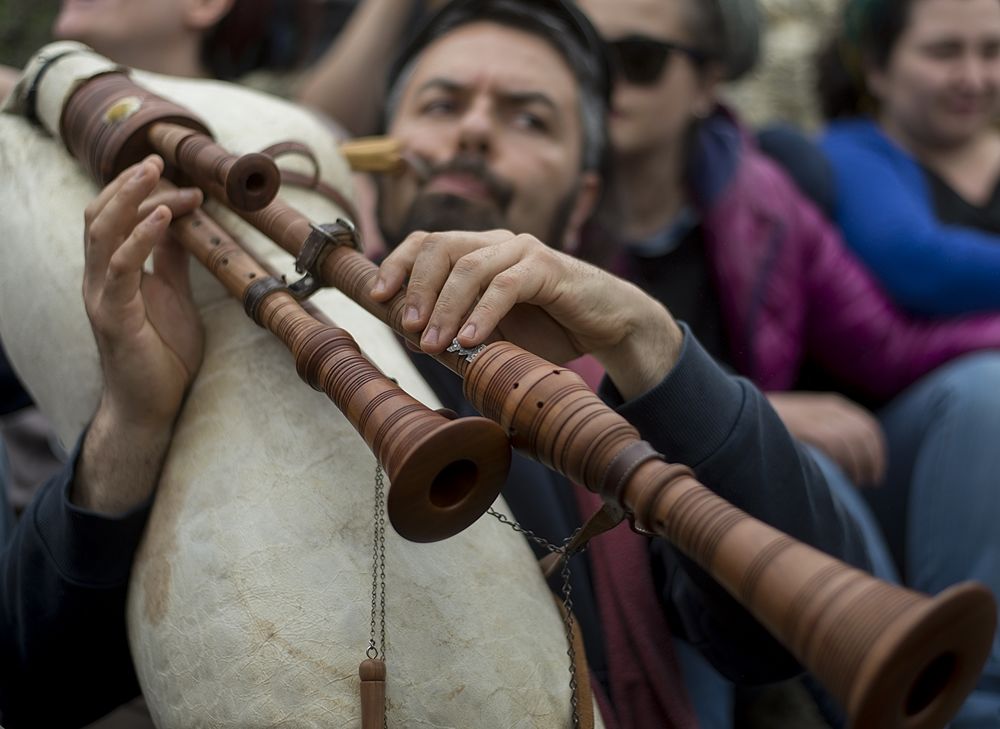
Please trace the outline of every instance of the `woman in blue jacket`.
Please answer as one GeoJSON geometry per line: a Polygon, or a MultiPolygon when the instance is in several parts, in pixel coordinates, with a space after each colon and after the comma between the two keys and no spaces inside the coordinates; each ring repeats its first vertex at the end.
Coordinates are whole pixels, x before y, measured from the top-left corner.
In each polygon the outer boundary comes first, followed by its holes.
{"type": "Polygon", "coordinates": [[[994,124],[1000,110],[1000,1],[987,0],[848,0],[841,31],[821,56],[819,86],[824,113],[831,122],[821,142],[836,174],[836,217],[846,239],[902,305],[916,312],[934,316],[1000,309],[1000,132],[994,124]]]}

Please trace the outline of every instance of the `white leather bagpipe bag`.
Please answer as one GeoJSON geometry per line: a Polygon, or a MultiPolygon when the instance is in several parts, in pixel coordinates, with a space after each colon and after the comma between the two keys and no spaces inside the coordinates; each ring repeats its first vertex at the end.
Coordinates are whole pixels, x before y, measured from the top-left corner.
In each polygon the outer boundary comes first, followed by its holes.
{"type": "MultiPolygon", "coordinates": [[[[144,540],[133,570],[127,610],[132,654],[146,699],[158,727],[360,727],[358,664],[364,659],[370,633],[375,460],[362,440],[332,403],[298,379],[289,351],[255,323],[197,263],[192,261],[193,286],[207,335],[204,362],[179,419],[144,540]]],[[[569,669],[562,621],[523,538],[487,516],[459,536],[437,544],[411,544],[387,529],[386,613],[389,727],[567,727],[570,715],[569,669]]],[[[101,384],[98,355],[81,299],[83,209],[99,190],[56,137],[18,115],[16,99],[0,117],[0,219],[3,227],[0,275],[0,336],[18,373],[67,446],[74,445],[95,409],[101,384]]],[[[289,139],[307,141],[320,161],[323,181],[349,192],[349,171],[328,129],[312,115],[285,102],[231,84],[134,74],[150,90],[185,105],[207,122],[219,143],[239,154],[289,139]]],[[[312,300],[337,323],[347,329],[382,370],[430,407],[439,406],[390,331],[336,291],[325,290],[312,300]]],[[[57,129],[60,106],[79,79],[109,69],[106,59],[78,52],[48,67],[37,89],[39,114],[48,130],[57,129]]],[[[231,231],[283,271],[292,271],[288,256],[227,211],[209,203],[206,207],[231,231]]],[[[345,213],[316,193],[287,187],[280,194],[316,222],[331,222],[345,213]]],[[[59,43],[40,52],[48,58],[67,46],[59,43]]]]}

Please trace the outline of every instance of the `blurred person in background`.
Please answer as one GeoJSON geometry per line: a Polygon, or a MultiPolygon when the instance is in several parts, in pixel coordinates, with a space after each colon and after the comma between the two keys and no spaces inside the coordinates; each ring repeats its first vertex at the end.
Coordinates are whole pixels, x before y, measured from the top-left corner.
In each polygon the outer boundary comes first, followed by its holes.
{"type": "MultiPolygon", "coordinates": [[[[762,155],[734,113],[719,102],[718,85],[747,71],[757,59],[759,11],[752,0],[580,0],[618,59],[610,127],[613,152],[610,203],[599,245],[583,252],[646,289],[688,325],[713,355],[764,388],[792,435],[812,445],[833,489],[877,542],[882,538],[855,486],[878,502],[878,514],[906,583],[931,594],[963,579],[981,579],[1000,596],[1000,490],[995,487],[1000,458],[993,443],[1000,434],[1000,357],[997,338],[1000,314],[930,320],[903,312],[845,246],[834,228],[769,159],[762,155]],[[840,393],[862,397],[864,406],[840,393]],[[815,384],[823,391],[800,391],[815,384]]],[[[954,727],[1000,726],[1000,705],[1000,645],[997,641],[981,687],[954,727]]],[[[884,551],[875,572],[889,578],[896,569],[884,551]]]]}
{"type": "Polygon", "coordinates": [[[844,9],[843,23],[819,59],[819,89],[823,110],[830,122],[821,143],[835,171],[836,219],[847,241],[893,295],[906,309],[930,316],[1000,310],[1000,133],[996,126],[1000,109],[1000,3],[995,0],[849,0],[844,9]]]}
{"type": "Polygon", "coordinates": [[[309,33],[317,31],[314,3],[301,0],[293,2],[273,0],[64,0],[52,28],[54,37],[83,42],[98,52],[124,65],[166,75],[235,80],[259,68],[276,69],[294,67],[305,60],[315,40],[309,33]]]}

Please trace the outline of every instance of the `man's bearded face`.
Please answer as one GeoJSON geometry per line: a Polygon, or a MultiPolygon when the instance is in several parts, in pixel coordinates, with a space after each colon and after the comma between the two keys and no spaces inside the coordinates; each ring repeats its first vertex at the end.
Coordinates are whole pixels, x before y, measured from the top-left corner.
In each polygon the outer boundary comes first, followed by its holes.
{"type": "Polygon", "coordinates": [[[487,21],[465,24],[431,43],[418,57],[401,93],[389,125],[389,132],[418,163],[413,170],[380,179],[379,222],[390,248],[414,231],[510,229],[514,233],[529,233],[556,247],[564,246],[567,226],[580,190],[582,138],[577,81],[561,55],[539,35],[487,21]]]}

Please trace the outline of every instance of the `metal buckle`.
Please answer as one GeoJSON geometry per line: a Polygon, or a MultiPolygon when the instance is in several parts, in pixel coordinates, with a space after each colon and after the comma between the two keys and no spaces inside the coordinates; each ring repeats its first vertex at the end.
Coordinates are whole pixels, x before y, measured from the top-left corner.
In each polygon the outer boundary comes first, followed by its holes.
{"type": "Polygon", "coordinates": [[[334,224],[311,225],[311,232],[304,243],[295,262],[295,270],[304,276],[297,281],[288,285],[288,291],[298,300],[305,300],[322,287],[320,269],[325,259],[333,248],[346,245],[362,253],[360,237],[354,224],[344,218],[338,218],[334,224]]]}

